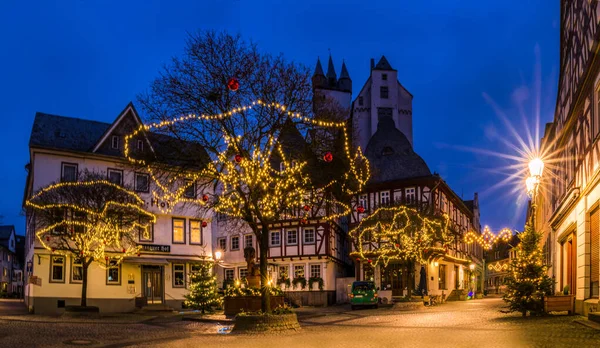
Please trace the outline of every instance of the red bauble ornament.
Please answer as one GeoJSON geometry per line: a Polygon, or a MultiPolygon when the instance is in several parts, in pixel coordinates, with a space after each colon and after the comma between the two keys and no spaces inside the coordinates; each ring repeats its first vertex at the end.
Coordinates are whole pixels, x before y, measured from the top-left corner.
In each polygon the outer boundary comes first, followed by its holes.
{"type": "Polygon", "coordinates": [[[312,208],[308,205],[306,205],[303,207],[304,211],[308,211],[312,208]]]}
{"type": "Polygon", "coordinates": [[[236,154],[234,158],[235,162],[240,163],[242,161],[243,157],[241,155],[237,154],[236,154]]]}
{"type": "Polygon", "coordinates": [[[372,260],[370,259],[369,258],[368,263],[372,263],[372,260]]]}
{"type": "Polygon", "coordinates": [[[356,209],[358,213],[364,213],[365,209],[363,206],[358,206],[356,209]]]}
{"type": "Polygon", "coordinates": [[[227,83],[227,87],[232,91],[236,91],[239,89],[240,85],[239,80],[236,78],[233,77],[229,79],[227,83]]]}
{"type": "Polygon", "coordinates": [[[123,247],[122,252],[125,253],[126,251],[125,247],[124,249],[123,247]]]}
{"type": "Polygon", "coordinates": [[[209,199],[208,195],[204,194],[202,197],[202,200],[205,202],[207,202],[209,199]]]}
{"type": "Polygon", "coordinates": [[[105,260],[108,261],[109,257],[107,256],[106,255],[105,260]]]}
{"type": "Polygon", "coordinates": [[[398,248],[400,245],[399,244],[395,244],[396,247],[398,248]]]}
{"type": "Polygon", "coordinates": [[[140,257],[141,255],[141,253],[138,253],[137,256],[140,257]]]}
{"type": "Polygon", "coordinates": [[[206,221],[202,221],[202,225],[201,223],[202,227],[207,227],[207,222],[206,221]]]}
{"type": "Polygon", "coordinates": [[[324,161],[327,162],[332,162],[333,158],[333,156],[331,152],[326,152],[323,157],[324,161]]]}
{"type": "Polygon", "coordinates": [[[305,219],[301,219],[300,222],[302,224],[306,224],[309,222],[305,219]]]}

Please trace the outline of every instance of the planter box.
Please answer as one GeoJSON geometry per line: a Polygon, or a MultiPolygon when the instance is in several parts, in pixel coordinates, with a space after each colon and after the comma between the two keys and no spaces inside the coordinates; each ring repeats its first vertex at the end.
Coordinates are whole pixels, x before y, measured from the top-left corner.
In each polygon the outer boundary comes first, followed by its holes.
{"type": "Polygon", "coordinates": [[[295,313],[290,314],[272,315],[252,315],[236,316],[234,328],[233,328],[232,332],[255,332],[276,331],[295,330],[299,330],[300,326],[295,313]]]}
{"type": "Polygon", "coordinates": [[[544,309],[546,313],[553,311],[566,311],[570,314],[574,313],[574,295],[567,295],[563,296],[548,296],[544,298],[544,309]]]}
{"type": "MultiPolygon", "coordinates": [[[[235,315],[241,312],[242,310],[248,312],[256,312],[261,310],[261,296],[242,296],[238,297],[224,297],[224,315],[229,316],[235,315]]],[[[270,296],[270,306],[271,310],[283,305],[284,303],[284,296],[270,296]]]]}

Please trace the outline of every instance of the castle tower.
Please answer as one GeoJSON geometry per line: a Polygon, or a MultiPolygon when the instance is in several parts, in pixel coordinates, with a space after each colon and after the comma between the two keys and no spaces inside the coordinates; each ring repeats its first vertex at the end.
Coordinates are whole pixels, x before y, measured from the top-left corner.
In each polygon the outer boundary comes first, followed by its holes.
{"type": "Polygon", "coordinates": [[[412,94],[398,81],[397,74],[397,70],[393,69],[390,64],[383,55],[376,65],[371,58],[371,73],[369,78],[355,100],[352,103],[354,132],[358,135],[358,144],[364,149],[373,135],[377,130],[377,126],[381,117],[391,117],[394,121],[395,126],[404,134],[412,146],[413,142],[412,117],[412,94]]]}
{"type": "Polygon", "coordinates": [[[322,102],[337,102],[340,107],[347,110],[347,116],[349,116],[352,102],[352,82],[345,64],[342,64],[341,74],[339,80],[338,80],[331,54],[329,57],[328,64],[327,73],[324,75],[320,60],[319,58],[317,61],[315,71],[312,77],[313,97],[313,105],[322,102]]]}

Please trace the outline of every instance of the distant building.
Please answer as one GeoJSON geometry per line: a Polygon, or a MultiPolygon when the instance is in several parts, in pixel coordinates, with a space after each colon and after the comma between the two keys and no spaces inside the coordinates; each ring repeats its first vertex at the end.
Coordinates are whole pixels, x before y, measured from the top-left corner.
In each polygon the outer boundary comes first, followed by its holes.
{"type": "Polygon", "coordinates": [[[23,290],[23,278],[22,265],[18,258],[17,249],[17,236],[13,225],[0,226],[0,296],[21,297],[23,290]]]}
{"type": "Polygon", "coordinates": [[[485,252],[486,266],[487,270],[486,271],[485,288],[489,294],[503,294],[506,290],[505,280],[510,271],[510,263],[512,259],[516,257],[516,250],[513,249],[519,244],[520,240],[517,235],[513,235],[508,242],[501,241],[493,245],[491,249],[485,252]]]}

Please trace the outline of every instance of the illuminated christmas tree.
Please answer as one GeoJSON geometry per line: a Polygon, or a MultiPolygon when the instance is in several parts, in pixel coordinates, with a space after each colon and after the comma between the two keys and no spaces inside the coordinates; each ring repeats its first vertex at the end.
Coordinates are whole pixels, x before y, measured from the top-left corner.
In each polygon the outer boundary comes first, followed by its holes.
{"type": "Polygon", "coordinates": [[[222,302],[222,298],[218,293],[217,278],[212,272],[213,263],[205,262],[200,264],[200,268],[198,272],[193,273],[190,278],[189,294],[185,296],[185,305],[189,308],[200,310],[203,314],[207,311],[211,311],[213,307],[220,306],[222,302]]]}
{"type": "Polygon", "coordinates": [[[532,315],[538,315],[544,313],[544,306],[543,302],[544,296],[552,295],[553,281],[547,274],[547,268],[544,264],[544,257],[542,249],[540,246],[541,234],[533,230],[530,224],[526,223],[524,232],[518,235],[521,243],[516,247],[516,257],[512,259],[510,264],[511,270],[506,280],[507,289],[503,298],[508,304],[508,308],[505,312],[521,312],[524,317],[528,312],[532,315]]]}

